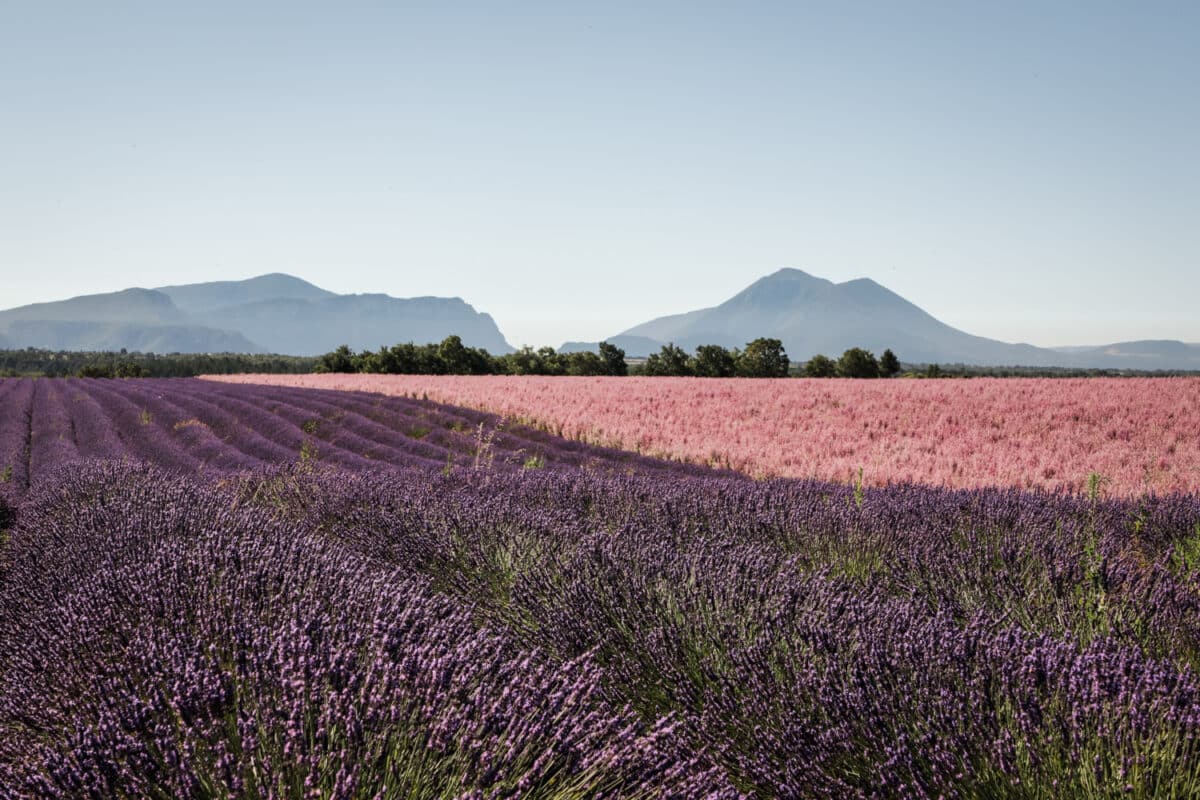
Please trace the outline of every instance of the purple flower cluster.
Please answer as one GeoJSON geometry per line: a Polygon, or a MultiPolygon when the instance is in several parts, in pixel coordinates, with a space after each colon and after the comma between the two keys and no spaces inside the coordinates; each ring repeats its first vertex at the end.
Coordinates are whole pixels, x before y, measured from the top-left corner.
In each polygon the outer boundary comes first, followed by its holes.
{"type": "Polygon", "coordinates": [[[186,381],[0,381],[0,466],[14,464],[0,496],[0,798],[85,797],[849,797],[1192,797],[1200,791],[1200,498],[1186,494],[1120,501],[1004,490],[950,490],[908,485],[864,489],[812,481],[762,481],[572,444],[474,412],[402,398],[186,381]]]}
{"type": "Polygon", "coordinates": [[[305,524],[381,562],[433,577],[439,590],[473,604],[481,618],[564,660],[590,652],[603,667],[610,690],[650,719],[672,712],[683,716],[677,734],[722,766],[738,789],[760,797],[915,797],[1021,795],[1032,785],[1052,796],[1189,796],[1199,788],[1200,681],[1197,677],[1200,565],[1180,562],[1180,551],[1200,544],[1200,500],[1177,496],[1117,504],[1011,491],[951,491],[906,486],[865,491],[817,483],[589,476],[547,472],[480,479],[407,474],[296,478],[286,508],[305,509],[305,524]]]}
{"type": "Polygon", "coordinates": [[[358,471],[416,467],[497,471],[565,466],[600,471],[651,471],[701,475],[709,469],[682,466],[618,450],[592,447],[507,421],[490,414],[418,400],[357,393],[247,385],[240,386],[190,379],[107,380],[89,379],[0,379],[0,497],[17,499],[35,483],[63,465],[94,460],[121,459],[149,462],[179,473],[224,473],[301,462],[358,471]]]}
{"type": "Polygon", "coordinates": [[[220,488],[150,469],[105,465],[69,473],[25,504],[0,596],[0,795],[31,798],[128,797],[692,797],[733,795],[719,771],[679,746],[672,716],[648,723],[606,696],[600,668],[588,654],[560,661],[476,623],[470,606],[432,591],[427,578],[408,576],[251,508],[238,508],[220,488]]]}

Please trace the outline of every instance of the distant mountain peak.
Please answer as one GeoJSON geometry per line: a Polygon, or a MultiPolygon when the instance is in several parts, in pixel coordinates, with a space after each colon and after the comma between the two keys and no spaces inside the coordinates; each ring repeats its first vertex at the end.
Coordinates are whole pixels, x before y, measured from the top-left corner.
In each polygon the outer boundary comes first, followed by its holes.
{"type": "Polygon", "coordinates": [[[478,312],[460,297],[397,298],[383,293],[338,295],[287,273],[273,272],[246,279],[167,286],[156,289],[131,289],[0,311],[0,340],[17,344],[71,349],[120,348],[143,350],[168,346],[180,352],[209,352],[215,347],[305,355],[327,352],[344,343],[356,349],[371,349],[412,341],[419,343],[440,341],[450,334],[460,335],[465,343],[499,354],[512,351],[492,317],[478,312]]]}
{"type": "Polygon", "coordinates": [[[1128,343],[1100,348],[1074,348],[1068,353],[1022,344],[1012,344],[972,335],[944,324],[908,300],[867,276],[836,283],[795,268],[781,268],[759,279],[717,306],[653,319],[608,339],[627,343],[629,355],[647,355],[669,341],[688,350],[705,343],[737,348],[758,337],[779,338],[793,360],[805,360],[818,353],[835,356],[852,347],[863,347],[879,355],[886,347],[910,363],[961,363],[982,365],[1065,366],[1152,366],[1156,368],[1183,368],[1200,366],[1200,352],[1178,343],[1128,343]]]}
{"type": "Polygon", "coordinates": [[[759,279],[756,283],[768,283],[799,282],[808,281],[812,282],[829,283],[826,279],[820,278],[798,268],[784,267],[759,279]]]}

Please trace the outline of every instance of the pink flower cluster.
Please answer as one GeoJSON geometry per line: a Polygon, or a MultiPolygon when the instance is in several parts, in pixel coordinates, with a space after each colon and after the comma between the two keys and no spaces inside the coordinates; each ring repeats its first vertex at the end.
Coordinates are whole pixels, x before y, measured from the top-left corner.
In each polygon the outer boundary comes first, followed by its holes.
{"type": "Polygon", "coordinates": [[[957,487],[1005,486],[1083,491],[1095,473],[1105,494],[1128,496],[1150,491],[1200,491],[1200,378],[897,380],[870,381],[790,379],[773,380],[501,376],[243,375],[221,376],[220,380],[374,392],[418,397],[490,411],[578,440],[688,461],[730,467],[757,476],[809,477],[842,481],[862,478],[867,485],[910,482],[957,487]]]}

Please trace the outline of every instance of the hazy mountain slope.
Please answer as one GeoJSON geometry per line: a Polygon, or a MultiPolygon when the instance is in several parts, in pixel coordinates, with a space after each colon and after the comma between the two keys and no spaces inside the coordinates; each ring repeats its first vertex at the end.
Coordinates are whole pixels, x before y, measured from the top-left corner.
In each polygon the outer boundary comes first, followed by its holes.
{"type": "Polygon", "coordinates": [[[0,333],[11,347],[37,346],[58,349],[122,349],[162,352],[272,352],[308,356],[330,351],[342,343],[359,350],[410,341],[419,343],[436,342],[457,333],[467,345],[483,347],[496,354],[512,352],[491,316],[479,312],[459,298],[422,297],[403,299],[380,294],[338,295],[289,275],[276,273],[240,281],[225,281],[164,287],[160,290],[134,289],[80,297],[0,311],[0,333]]]}
{"type": "Polygon", "coordinates": [[[1054,350],[1071,358],[1116,365],[1122,368],[1139,369],[1179,369],[1200,370],[1200,343],[1186,343],[1176,340],[1139,340],[1098,346],[1059,347],[1054,350]]]}
{"type": "MultiPolygon", "coordinates": [[[[962,363],[984,365],[1065,366],[1158,369],[1198,369],[1200,362],[1192,346],[1177,342],[1130,343],[1100,347],[1059,350],[1002,342],[970,334],[941,322],[911,302],[868,278],[837,283],[794,269],[782,269],[763,278],[717,306],[653,319],[608,339],[614,343],[629,342],[625,349],[629,356],[645,356],[670,341],[690,351],[700,344],[718,344],[733,348],[761,336],[780,338],[792,360],[803,361],[817,353],[835,356],[852,347],[864,347],[878,354],[889,347],[908,363],[962,363]]],[[[591,343],[571,342],[572,349],[595,349],[591,343]]]]}
{"type": "Polygon", "coordinates": [[[280,273],[272,273],[240,281],[222,281],[161,287],[156,290],[171,298],[175,305],[182,311],[192,313],[206,312],[222,308],[272,300],[300,300],[315,301],[335,296],[335,294],[296,277],[280,273]]]}
{"type": "Polygon", "coordinates": [[[132,288],[110,293],[79,296],[60,301],[33,304],[0,311],[0,328],[20,320],[57,321],[81,321],[155,324],[178,323],[186,316],[178,309],[167,295],[157,291],[139,288],[132,288]]]}
{"type": "Polygon", "coordinates": [[[1013,345],[973,336],[946,325],[903,298],[867,278],[839,284],[792,269],[783,269],[759,280],[718,306],[652,320],[623,332],[621,336],[643,337],[658,342],[672,341],[687,349],[709,343],[738,348],[757,336],[779,337],[794,360],[804,360],[817,353],[838,354],[850,347],[861,346],[879,352],[889,347],[909,361],[964,361],[983,364],[1046,364],[1055,355],[1027,345],[1013,345]]]}
{"type": "Polygon", "coordinates": [[[440,341],[449,335],[458,334],[468,346],[483,347],[496,355],[513,351],[489,314],[479,312],[459,298],[426,297],[402,299],[380,294],[334,295],[315,300],[277,299],[230,306],[195,316],[209,326],[238,331],[272,351],[300,355],[309,355],[327,352],[340,344],[348,344],[354,349],[376,349],[382,346],[411,341],[421,343],[440,341]]]}
{"type": "Polygon", "coordinates": [[[193,325],[154,325],[96,321],[19,320],[8,325],[7,333],[15,346],[44,348],[54,350],[116,351],[123,349],[140,352],[169,353],[220,352],[259,353],[265,350],[236,332],[219,330],[193,325]]]}
{"type": "MultiPolygon", "coordinates": [[[[662,342],[642,336],[618,335],[605,340],[624,351],[628,357],[643,357],[660,349],[662,342]]],[[[598,342],[570,341],[563,344],[559,351],[567,353],[587,351],[598,352],[598,342]]]]}

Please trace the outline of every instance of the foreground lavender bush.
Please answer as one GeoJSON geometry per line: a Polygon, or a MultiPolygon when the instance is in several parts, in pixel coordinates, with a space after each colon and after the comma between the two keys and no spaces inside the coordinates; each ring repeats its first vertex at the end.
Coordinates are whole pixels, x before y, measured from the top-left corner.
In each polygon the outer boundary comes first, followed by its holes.
{"type": "Polygon", "coordinates": [[[722,780],[698,760],[677,754],[669,717],[648,725],[604,700],[599,669],[587,655],[558,663],[474,625],[468,608],[430,592],[427,581],[368,564],[345,549],[284,527],[251,510],[230,510],[229,498],[212,488],[152,471],[108,466],[65,476],[24,508],[0,594],[0,793],[7,797],[644,797],[720,795],[722,780]]]}
{"type": "Polygon", "coordinates": [[[1147,498],[1135,505],[1012,492],[954,492],[895,486],[856,499],[851,490],[824,484],[611,478],[557,474],[443,477],[414,475],[275,475],[241,487],[244,501],[271,487],[274,506],[378,561],[431,577],[440,589],[475,605],[478,614],[562,659],[594,653],[612,690],[651,719],[673,711],[684,714],[678,735],[718,762],[741,790],[763,797],[1121,797],[1193,796],[1200,788],[1200,684],[1191,665],[1196,653],[1196,601],[1200,572],[1178,555],[1196,542],[1200,506],[1191,498],[1147,498]]]}
{"type": "Polygon", "coordinates": [[[868,489],[805,481],[762,482],[589,448],[433,404],[298,390],[205,386],[194,381],[0,383],[0,454],[17,466],[0,489],[0,599],[0,797],[726,797],[1200,797],[1200,497],[1181,495],[1122,500],[997,490],[951,491],[910,485],[868,489]],[[113,459],[147,459],[156,469],[113,459]]]}

